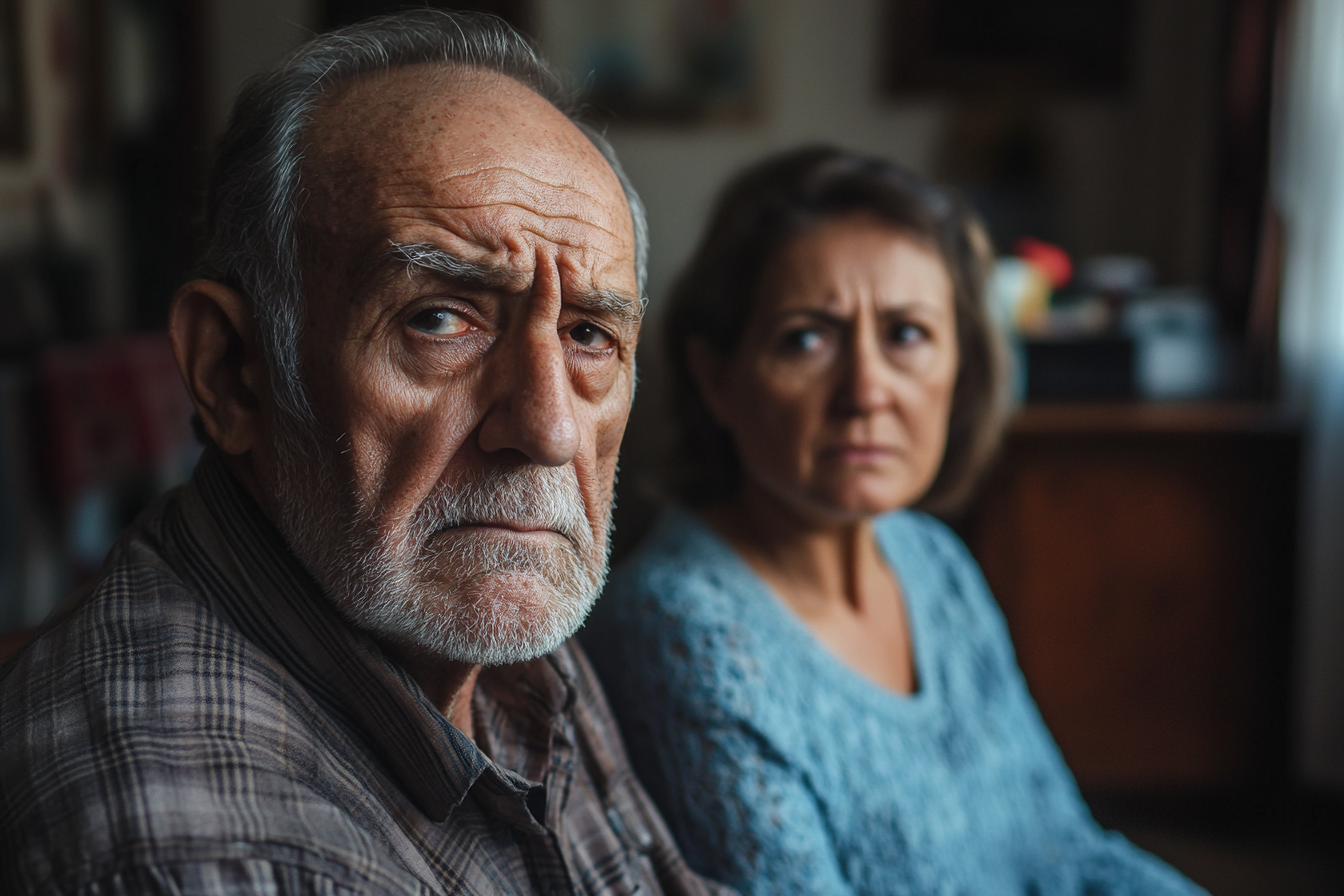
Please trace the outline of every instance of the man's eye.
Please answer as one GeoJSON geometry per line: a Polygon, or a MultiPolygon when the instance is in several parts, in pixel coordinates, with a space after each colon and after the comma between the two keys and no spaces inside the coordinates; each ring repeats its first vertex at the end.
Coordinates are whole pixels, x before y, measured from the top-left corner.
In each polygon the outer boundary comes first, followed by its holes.
{"type": "Polygon", "coordinates": [[[470,327],[467,321],[460,316],[449,310],[443,309],[429,309],[418,313],[408,322],[410,327],[425,333],[433,335],[447,336],[458,335],[467,331],[470,327]]]}
{"type": "Polygon", "coordinates": [[[584,347],[595,350],[606,350],[614,344],[611,336],[599,327],[589,323],[578,323],[569,330],[570,338],[584,347]]]}

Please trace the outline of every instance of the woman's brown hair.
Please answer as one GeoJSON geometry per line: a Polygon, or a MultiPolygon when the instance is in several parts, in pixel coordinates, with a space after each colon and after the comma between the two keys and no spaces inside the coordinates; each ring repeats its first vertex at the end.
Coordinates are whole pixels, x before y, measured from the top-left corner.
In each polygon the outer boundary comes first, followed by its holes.
{"type": "Polygon", "coordinates": [[[738,174],[721,193],[702,242],[673,285],[665,324],[664,344],[672,375],[672,401],[679,437],[670,469],[673,494],[693,507],[726,496],[738,486],[743,472],[730,435],[715,422],[700,394],[688,365],[688,344],[697,338],[726,358],[737,349],[756,300],[765,267],[789,241],[826,220],[866,214],[936,248],[952,279],[960,364],[953,396],[945,453],[937,476],[917,507],[946,514],[964,502],[998,444],[1005,415],[1005,351],[985,301],[985,283],[993,257],[988,237],[969,207],[957,197],[915,173],[887,161],[823,145],[798,149],[770,157],[738,174]]]}

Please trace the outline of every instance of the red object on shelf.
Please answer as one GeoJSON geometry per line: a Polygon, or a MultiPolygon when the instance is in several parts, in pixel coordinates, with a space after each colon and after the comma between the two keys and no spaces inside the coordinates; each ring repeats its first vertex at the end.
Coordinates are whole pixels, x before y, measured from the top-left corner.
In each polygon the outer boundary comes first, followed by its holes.
{"type": "Polygon", "coordinates": [[[38,363],[40,407],[45,439],[44,464],[50,489],[64,503],[92,485],[109,484],[152,470],[158,461],[182,448],[191,438],[189,422],[193,410],[182,383],[165,333],[151,333],[48,348],[38,363]]]}
{"type": "Polygon", "coordinates": [[[1073,267],[1071,259],[1063,249],[1053,245],[1031,237],[1022,237],[1014,244],[1014,253],[1020,258],[1038,268],[1046,277],[1052,288],[1057,289],[1065,285],[1072,279],[1073,267]]]}

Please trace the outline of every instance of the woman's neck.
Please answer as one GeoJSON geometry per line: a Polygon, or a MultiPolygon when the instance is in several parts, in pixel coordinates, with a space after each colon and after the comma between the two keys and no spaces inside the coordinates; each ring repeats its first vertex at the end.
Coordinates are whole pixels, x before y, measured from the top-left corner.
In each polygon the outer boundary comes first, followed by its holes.
{"type": "Polygon", "coordinates": [[[903,597],[897,580],[882,556],[870,518],[839,522],[807,515],[758,488],[744,486],[732,500],[707,511],[706,519],[810,629],[825,647],[865,678],[900,694],[911,694],[916,686],[913,653],[903,597]]]}
{"type": "Polygon", "coordinates": [[[868,595],[864,586],[875,569],[885,570],[870,519],[835,521],[802,512],[760,488],[745,484],[730,500],[706,512],[707,521],[803,616],[826,607],[843,607],[862,613],[868,595]]]}

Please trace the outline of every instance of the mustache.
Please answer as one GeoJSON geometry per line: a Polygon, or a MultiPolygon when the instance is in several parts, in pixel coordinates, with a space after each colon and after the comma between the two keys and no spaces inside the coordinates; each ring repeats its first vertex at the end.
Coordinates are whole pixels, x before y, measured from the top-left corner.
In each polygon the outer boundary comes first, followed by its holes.
{"type": "Polygon", "coordinates": [[[464,526],[493,525],[556,531],[582,550],[590,549],[594,539],[574,466],[549,467],[525,465],[511,468],[495,468],[461,473],[442,483],[425,501],[418,512],[415,527],[423,537],[464,526]]]}

